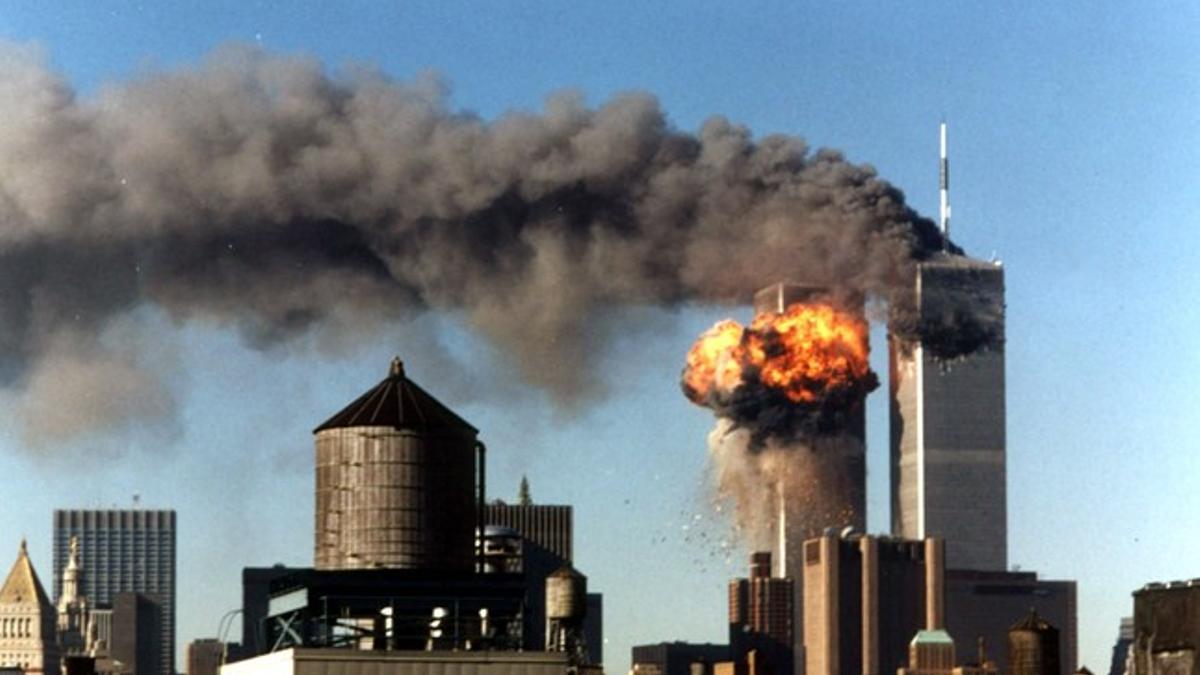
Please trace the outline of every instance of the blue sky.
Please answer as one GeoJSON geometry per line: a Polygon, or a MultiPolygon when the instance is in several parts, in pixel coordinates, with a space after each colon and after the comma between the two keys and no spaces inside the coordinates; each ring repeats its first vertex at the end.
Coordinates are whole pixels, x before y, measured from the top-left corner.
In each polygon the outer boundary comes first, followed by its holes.
{"type": "MultiPolygon", "coordinates": [[[[332,68],[367,62],[402,80],[436,70],[450,83],[452,105],[491,118],[511,108],[537,109],[549,92],[577,88],[594,104],[630,88],[654,93],[679,129],[693,130],[714,113],[748,125],[755,133],[790,132],[874,166],[927,215],[936,212],[936,126],[950,120],[955,239],[976,256],[1001,256],[1007,269],[1010,559],[1023,569],[1079,581],[1080,662],[1101,673],[1132,590],[1148,581],[1195,577],[1200,556],[1200,420],[1200,274],[1200,125],[1200,8],[1191,3],[764,3],[464,3],[103,2],[48,4],[0,2],[0,39],[38,44],[85,98],[113,80],[196,61],[224,41],[256,42],[271,51],[314,55],[332,68]]],[[[49,586],[51,512],[54,507],[127,505],[136,492],[144,505],[179,509],[179,642],[215,634],[220,615],[239,604],[241,566],[311,562],[311,428],[384,375],[388,358],[438,332],[455,356],[484,373],[497,368],[495,353],[451,316],[427,317],[353,353],[329,353],[315,343],[257,353],[217,327],[169,322],[146,310],[174,351],[172,390],[183,406],[180,425],[164,432],[84,441],[54,453],[31,453],[0,428],[0,472],[6,477],[0,519],[0,550],[27,534],[35,562],[49,586]]],[[[607,668],[624,671],[630,644],[671,639],[724,640],[726,579],[745,573],[745,552],[720,546],[727,533],[708,505],[704,443],[712,416],[686,402],[676,385],[683,355],[697,333],[729,312],[729,308],[691,307],[669,313],[606,374],[613,394],[582,412],[566,415],[530,390],[481,391],[418,361],[407,364],[412,376],[481,429],[490,449],[489,479],[495,495],[514,494],[521,474],[528,474],[536,500],[575,503],[577,563],[606,597],[607,668]]],[[[886,399],[877,391],[869,401],[869,527],[887,529],[886,399]]],[[[882,335],[875,331],[874,369],[887,372],[882,335]]]]}

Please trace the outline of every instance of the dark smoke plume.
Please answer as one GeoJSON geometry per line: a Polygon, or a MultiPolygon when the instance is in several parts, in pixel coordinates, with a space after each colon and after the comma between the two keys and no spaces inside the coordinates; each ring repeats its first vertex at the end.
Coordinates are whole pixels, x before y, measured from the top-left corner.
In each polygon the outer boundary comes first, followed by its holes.
{"type": "MultiPolygon", "coordinates": [[[[541,113],[512,112],[490,121],[448,107],[444,88],[434,79],[402,84],[370,70],[330,75],[316,62],[239,47],[221,49],[200,65],[108,84],[93,96],[82,97],[26,47],[0,46],[0,346],[0,387],[34,397],[71,344],[79,358],[116,360],[91,372],[124,372],[131,386],[154,392],[153,376],[131,374],[137,360],[86,344],[139,306],[157,307],[173,319],[236,327],[253,345],[275,345],[332,325],[401,320],[428,309],[455,311],[506,355],[528,381],[567,403],[594,392],[595,369],[623,308],[695,302],[741,302],[748,291],[803,270],[813,283],[887,299],[912,279],[912,262],[944,246],[935,226],[908,208],[899,190],[832,150],[811,151],[800,138],[778,135],[754,139],[746,128],[714,116],[695,134],[674,130],[652,95],[630,92],[591,109],[574,93],[550,97],[541,113]]],[[[70,405],[70,379],[56,384],[54,405],[70,405]]],[[[96,425],[124,414],[120,407],[97,418],[96,425]]]]}

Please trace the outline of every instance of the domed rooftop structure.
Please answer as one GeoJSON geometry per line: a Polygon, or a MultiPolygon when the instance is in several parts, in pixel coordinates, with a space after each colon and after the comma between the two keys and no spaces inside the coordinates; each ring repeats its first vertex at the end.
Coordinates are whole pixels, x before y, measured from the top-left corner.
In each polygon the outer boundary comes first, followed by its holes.
{"type": "Polygon", "coordinates": [[[408,430],[420,432],[460,432],[477,433],[478,430],[412,381],[406,377],[402,361],[397,357],[392,360],[387,377],[316,428],[313,433],[329,429],[356,427],[391,427],[398,430],[408,430]]]}

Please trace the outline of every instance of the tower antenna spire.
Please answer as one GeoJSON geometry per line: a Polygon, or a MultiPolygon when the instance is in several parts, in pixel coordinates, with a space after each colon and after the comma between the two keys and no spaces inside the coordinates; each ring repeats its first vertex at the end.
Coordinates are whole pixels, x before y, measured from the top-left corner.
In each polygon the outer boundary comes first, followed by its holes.
{"type": "Polygon", "coordinates": [[[949,168],[947,134],[947,125],[944,119],[940,124],[940,160],[939,183],[939,225],[944,241],[948,242],[950,233],[950,210],[948,182],[949,178],[949,168]]]}

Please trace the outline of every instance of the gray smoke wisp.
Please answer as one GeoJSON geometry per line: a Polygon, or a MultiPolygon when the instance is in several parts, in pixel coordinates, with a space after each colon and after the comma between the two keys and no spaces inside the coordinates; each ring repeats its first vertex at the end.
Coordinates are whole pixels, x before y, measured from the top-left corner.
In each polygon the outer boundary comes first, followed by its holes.
{"type": "MultiPolygon", "coordinates": [[[[912,278],[912,261],[944,246],[934,225],[907,207],[900,191],[835,151],[811,149],[799,138],[777,134],[755,139],[746,128],[714,116],[696,134],[675,130],[651,94],[621,94],[593,109],[572,92],[552,96],[540,112],[510,112],[490,121],[450,108],[444,87],[433,77],[402,84],[368,68],[332,75],[311,59],[279,56],[244,47],[221,48],[198,66],[144,74],[82,97],[28,48],[0,45],[0,387],[27,397],[53,389],[52,405],[71,405],[65,386],[90,387],[107,372],[121,372],[132,388],[155,392],[152,374],[134,374],[135,361],[119,353],[91,376],[45,384],[60,364],[100,354],[88,343],[121,317],[150,305],[177,322],[195,321],[237,329],[254,346],[283,344],[332,324],[400,321],[428,310],[456,312],[509,359],[526,381],[568,404],[595,392],[597,368],[626,308],[741,301],[750,289],[803,272],[810,282],[886,299],[912,278]]],[[[120,407],[96,419],[121,416],[120,407]]],[[[129,415],[150,414],[135,404],[129,415]]]]}

